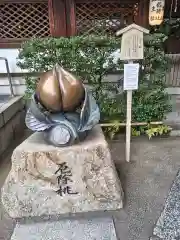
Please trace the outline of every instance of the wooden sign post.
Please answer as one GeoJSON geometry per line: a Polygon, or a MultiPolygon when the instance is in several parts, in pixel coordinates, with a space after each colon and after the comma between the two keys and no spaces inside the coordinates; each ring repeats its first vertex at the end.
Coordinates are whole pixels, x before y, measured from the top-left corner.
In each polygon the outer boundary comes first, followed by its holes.
{"type": "Polygon", "coordinates": [[[121,50],[120,60],[127,61],[128,61],[128,64],[124,64],[124,90],[127,90],[127,107],[126,128],[126,161],[129,162],[130,160],[130,151],[131,131],[131,120],[132,98],[132,90],[134,90],[138,89],[139,68],[139,64],[137,63],[133,63],[134,60],[139,60],[144,58],[144,52],[143,35],[144,33],[148,34],[149,30],[146,29],[135,24],[132,24],[127,27],[121,30],[116,33],[117,36],[122,35],[121,50]]]}

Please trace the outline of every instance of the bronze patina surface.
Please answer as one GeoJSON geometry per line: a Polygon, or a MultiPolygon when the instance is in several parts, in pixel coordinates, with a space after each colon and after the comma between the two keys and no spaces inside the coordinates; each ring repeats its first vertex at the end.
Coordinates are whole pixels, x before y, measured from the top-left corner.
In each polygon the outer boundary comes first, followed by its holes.
{"type": "Polygon", "coordinates": [[[53,112],[62,111],[74,111],[81,103],[84,97],[85,91],[84,92],[84,87],[81,81],[77,79],[70,73],[66,71],[58,65],[56,65],[53,69],[41,75],[37,87],[36,92],[39,97],[39,99],[43,106],[48,110],[53,112]]]}
{"type": "Polygon", "coordinates": [[[33,93],[30,105],[26,115],[26,123],[27,127],[33,131],[43,132],[43,135],[47,142],[55,146],[60,147],[69,146],[77,143],[84,140],[88,134],[91,129],[99,122],[100,118],[100,112],[95,100],[93,96],[91,91],[86,88],[80,80],[75,78],[72,74],[68,72],[58,65],[56,65],[53,69],[41,75],[35,92],[33,93]]]}

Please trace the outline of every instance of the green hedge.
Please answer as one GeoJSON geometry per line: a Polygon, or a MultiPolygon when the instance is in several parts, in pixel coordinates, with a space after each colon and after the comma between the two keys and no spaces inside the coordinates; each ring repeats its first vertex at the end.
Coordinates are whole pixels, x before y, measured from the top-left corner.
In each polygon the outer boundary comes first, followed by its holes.
{"type": "MultiPolygon", "coordinates": [[[[103,36],[101,37],[93,36],[87,37],[58,38],[38,39],[34,39],[25,43],[20,50],[18,60],[19,58],[18,64],[20,68],[25,69],[32,73],[42,72],[52,68],[57,62],[66,69],[72,72],[83,81],[87,81],[89,85],[93,85],[93,93],[101,109],[101,121],[111,121],[117,119],[120,121],[125,121],[126,115],[126,92],[119,94],[116,85],[103,83],[102,79],[109,73],[119,71],[117,72],[123,73],[123,63],[118,60],[115,61],[113,55],[112,55],[114,51],[119,51],[121,40],[111,37],[103,36]]],[[[145,58],[140,63],[142,67],[140,71],[140,80],[139,89],[133,92],[132,113],[132,119],[139,122],[146,121],[156,121],[161,120],[165,117],[166,113],[170,111],[171,107],[169,103],[168,95],[164,91],[165,87],[164,78],[167,70],[169,66],[169,62],[163,51],[162,45],[165,39],[164,34],[153,34],[146,37],[144,41],[145,47],[145,58]]],[[[30,96],[34,90],[38,77],[26,77],[26,84],[27,88],[26,97],[30,96]]]]}

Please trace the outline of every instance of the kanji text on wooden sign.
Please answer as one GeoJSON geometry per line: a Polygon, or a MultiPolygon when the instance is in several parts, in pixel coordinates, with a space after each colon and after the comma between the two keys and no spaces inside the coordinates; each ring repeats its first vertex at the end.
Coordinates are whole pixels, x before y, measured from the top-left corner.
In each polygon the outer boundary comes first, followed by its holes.
{"type": "Polygon", "coordinates": [[[163,22],[164,14],[165,0],[150,0],[149,9],[149,24],[153,26],[155,25],[159,25],[163,22]]]}
{"type": "Polygon", "coordinates": [[[143,33],[148,33],[150,32],[146,29],[135,24],[132,24],[127,27],[117,32],[117,36],[122,35],[121,50],[120,59],[123,60],[136,60],[143,59],[144,55],[143,42],[143,33]]]}

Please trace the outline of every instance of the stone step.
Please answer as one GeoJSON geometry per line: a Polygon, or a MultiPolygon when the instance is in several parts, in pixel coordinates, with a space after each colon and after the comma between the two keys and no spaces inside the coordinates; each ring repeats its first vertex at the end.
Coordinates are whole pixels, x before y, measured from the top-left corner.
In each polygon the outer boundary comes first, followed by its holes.
{"type": "Polygon", "coordinates": [[[23,135],[25,126],[25,119],[24,102],[21,96],[14,97],[6,96],[1,96],[0,94],[0,162],[2,158],[3,157],[1,157],[4,152],[7,151],[11,144],[13,142],[17,139],[18,139],[23,135]]]}
{"type": "Polygon", "coordinates": [[[50,222],[51,221],[46,222],[26,224],[22,224],[18,223],[15,228],[14,232],[10,240],[68,240],[117,240],[116,234],[114,226],[113,219],[111,218],[93,218],[95,219],[67,220],[56,221],[50,222]]]}

